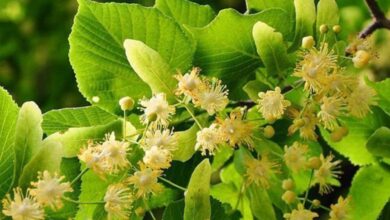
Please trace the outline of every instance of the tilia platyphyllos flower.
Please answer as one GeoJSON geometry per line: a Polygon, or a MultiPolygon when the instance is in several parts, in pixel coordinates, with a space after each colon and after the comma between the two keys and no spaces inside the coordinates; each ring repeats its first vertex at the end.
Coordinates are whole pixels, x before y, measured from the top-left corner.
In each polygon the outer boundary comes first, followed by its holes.
{"type": "Polygon", "coordinates": [[[160,170],[154,170],[148,167],[140,161],[139,165],[141,170],[135,172],[132,176],[128,177],[126,181],[128,184],[133,185],[136,191],[136,198],[145,197],[153,193],[157,193],[161,191],[163,186],[158,183],[158,177],[161,175],[162,171],[160,170]]]}
{"type": "Polygon", "coordinates": [[[270,187],[270,181],[273,175],[280,172],[279,169],[280,167],[278,163],[270,160],[268,156],[269,155],[263,154],[260,159],[254,159],[248,158],[245,163],[246,168],[246,172],[245,176],[247,181],[248,186],[249,185],[253,183],[266,189],[270,187]]]}
{"type": "Polygon", "coordinates": [[[3,209],[2,213],[6,216],[12,217],[12,219],[19,220],[36,220],[45,219],[44,211],[41,205],[37,202],[36,198],[31,195],[28,188],[24,196],[21,188],[15,188],[13,191],[13,200],[9,194],[7,194],[6,198],[2,200],[3,209]]]}
{"type": "Polygon", "coordinates": [[[65,193],[73,191],[69,182],[61,182],[66,177],[57,175],[56,173],[53,175],[47,171],[38,173],[38,182],[33,182],[30,184],[34,187],[30,190],[30,194],[35,197],[38,202],[44,206],[49,206],[53,209],[60,209],[63,205],[62,201],[62,197],[65,193]]]}
{"type": "Polygon", "coordinates": [[[133,197],[131,189],[129,187],[122,183],[116,183],[118,184],[113,184],[108,187],[104,197],[104,201],[105,203],[104,207],[106,212],[107,212],[109,220],[114,219],[129,219],[130,211],[133,200],[133,197]]]}
{"type": "Polygon", "coordinates": [[[147,124],[151,122],[158,124],[158,125],[167,126],[172,116],[175,112],[175,108],[168,103],[166,99],[166,95],[163,93],[159,93],[154,95],[153,96],[153,97],[149,99],[143,99],[140,101],[141,109],[144,113],[141,117],[141,121],[145,124],[147,124]]]}
{"type": "Polygon", "coordinates": [[[290,106],[290,102],[289,101],[284,99],[284,97],[281,93],[281,89],[278,87],[276,87],[274,92],[270,90],[265,93],[261,92],[257,95],[261,98],[258,101],[259,105],[259,109],[265,119],[269,121],[273,121],[281,118],[286,108],[286,107],[290,106]]]}

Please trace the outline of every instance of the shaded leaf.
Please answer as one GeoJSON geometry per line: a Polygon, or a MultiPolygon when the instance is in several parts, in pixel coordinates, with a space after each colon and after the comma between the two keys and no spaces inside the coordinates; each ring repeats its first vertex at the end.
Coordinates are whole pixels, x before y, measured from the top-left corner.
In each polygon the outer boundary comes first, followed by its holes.
{"type": "Polygon", "coordinates": [[[390,129],[386,127],[380,127],[369,137],[366,146],[369,152],[370,152],[374,155],[380,157],[390,157],[390,129]]]}

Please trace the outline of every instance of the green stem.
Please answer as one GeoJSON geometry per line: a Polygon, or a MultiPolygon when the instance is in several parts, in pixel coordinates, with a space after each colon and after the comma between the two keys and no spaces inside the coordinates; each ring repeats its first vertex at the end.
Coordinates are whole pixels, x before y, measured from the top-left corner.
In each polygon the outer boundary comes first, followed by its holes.
{"type": "Polygon", "coordinates": [[[172,186],[177,188],[183,191],[186,191],[187,189],[174,183],[169,180],[162,177],[158,177],[159,179],[166,183],[171,185],[172,186]]]}
{"type": "Polygon", "coordinates": [[[123,138],[122,136],[124,142],[126,139],[126,112],[124,109],[123,114],[123,138]]]}
{"type": "Polygon", "coordinates": [[[79,176],[77,176],[71,181],[71,185],[75,184],[75,182],[76,182],[90,169],[88,167],[83,170],[82,171],[82,172],[77,175],[79,176]]]}
{"type": "Polygon", "coordinates": [[[240,202],[242,198],[243,192],[244,194],[245,186],[245,182],[243,181],[240,188],[240,193],[239,191],[237,202],[234,209],[232,210],[237,210],[240,202]]]}
{"type": "Polygon", "coordinates": [[[77,204],[87,204],[92,205],[101,204],[105,204],[105,202],[104,201],[88,202],[82,202],[71,199],[66,197],[62,197],[63,200],[77,204]]]}
{"type": "Polygon", "coordinates": [[[146,209],[147,209],[153,220],[156,220],[156,218],[153,213],[151,209],[150,211],[150,207],[149,209],[148,205],[144,199],[143,198],[143,202],[144,204],[146,209]]]}
{"type": "Polygon", "coordinates": [[[305,193],[305,198],[303,202],[303,207],[308,199],[308,194],[311,186],[312,178],[314,173],[314,169],[312,169],[311,172],[309,181],[307,189],[305,193]]]}
{"type": "MultiPolygon", "coordinates": [[[[323,209],[327,211],[331,211],[332,210],[327,207],[322,205],[319,205],[318,207],[323,209]]],[[[312,204],[313,204],[313,201],[308,199],[306,201],[312,204]]],[[[302,198],[298,198],[299,200],[303,201],[306,199],[302,198]]]]}
{"type": "Polygon", "coordinates": [[[182,103],[185,108],[191,116],[196,123],[200,129],[204,129],[203,128],[199,121],[198,121],[196,117],[193,113],[189,108],[187,105],[187,104],[182,103]]]}

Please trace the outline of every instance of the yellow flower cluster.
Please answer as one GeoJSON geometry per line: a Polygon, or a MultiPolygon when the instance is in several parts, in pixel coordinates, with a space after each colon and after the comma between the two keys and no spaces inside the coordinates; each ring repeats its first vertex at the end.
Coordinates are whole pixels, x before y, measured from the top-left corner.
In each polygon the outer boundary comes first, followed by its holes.
{"type": "Polygon", "coordinates": [[[8,193],[6,197],[2,202],[3,208],[3,213],[5,216],[9,216],[16,220],[32,220],[45,219],[45,215],[44,208],[49,207],[55,211],[62,208],[63,204],[62,200],[65,193],[72,192],[73,190],[69,182],[62,182],[65,176],[60,176],[55,173],[52,175],[46,170],[38,173],[38,180],[31,183],[31,187],[27,189],[24,194],[22,189],[18,187],[13,189],[13,199],[8,193]]]}

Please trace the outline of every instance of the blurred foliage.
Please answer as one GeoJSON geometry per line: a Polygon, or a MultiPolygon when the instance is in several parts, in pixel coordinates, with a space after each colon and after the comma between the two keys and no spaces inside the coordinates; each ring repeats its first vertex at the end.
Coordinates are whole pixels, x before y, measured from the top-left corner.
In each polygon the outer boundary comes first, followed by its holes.
{"type": "MultiPolygon", "coordinates": [[[[73,71],[69,63],[68,54],[69,44],[67,39],[69,35],[74,16],[77,10],[77,0],[54,1],[46,0],[0,0],[0,84],[10,91],[18,103],[33,100],[41,106],[44,112],[50,109],[64,107],[85,105],[86,103],[78,91],[73,71]]],[[[363,0],[345,0],[337,2],[341,9],[341,24],[343,29],[340,37],[347,39],[352,37],[368,24],[370,17],[363,0]]],[[[374,79],[378,80],[388,77],[390,72],[390,50],[386,49],[390,47],[390,35],[388,31],[378,31],[374,38],[379,57],[372,65],[374,79]]],[[[243,13],[245,9],[245,0],[194,0],[202,4],[209,4],[216,10],[228,7],[232,7],[243,13]]],[[[150,7],[154,4],[154,0],[114,0],[118,2],[136,2],[150,7]]],[[[390,10],[390,0],[378,0],[384,12],[390,10]]],[[[102,2],[108,0],[98,0],[102,2]]]]}

